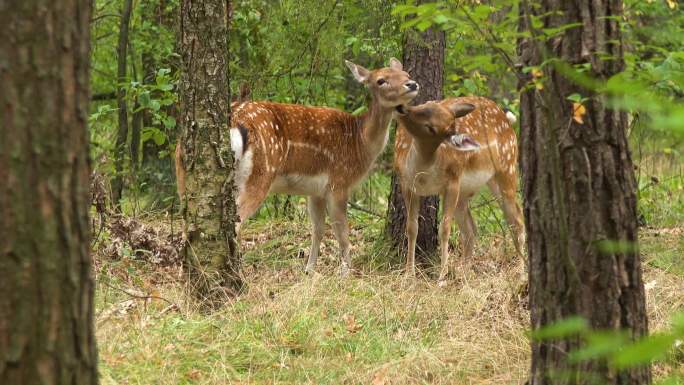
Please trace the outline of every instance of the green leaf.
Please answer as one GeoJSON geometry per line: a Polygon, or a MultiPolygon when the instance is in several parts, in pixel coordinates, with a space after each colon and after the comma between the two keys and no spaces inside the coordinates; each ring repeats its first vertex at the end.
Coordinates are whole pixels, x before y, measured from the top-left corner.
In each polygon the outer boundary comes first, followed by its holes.
{"type": "Polygon", "coordinates": [[[684,384],[684,377],[681,377],[676,375],[674,376],[670,376],[665,378],[658,382],[654,384],[656,385],[682,385],[683,382],[684,384]]]}
{"type": "Polygon", "coordinates": [[[139,95],[138,100],[140,106],[145,108],[149,108],[151,99],[149,91],[144,91],[139,95]]]}
{"type": "Polygon", "coordinates": [[[675,339],[674,335],[670,334],[650,335],[616,353],[611,361],[613,365],[619,369],[645,364],[663,357],[673,346],[675,339]]]}
{"type": "Polygon", "coordinates": [[[147,128],[144,128],[141,134],[141,140],[143,143],[147,141],[151,138],[154,133],[155,128],[145,127],[147,128]]]}
{"type": "Polygon", "coordinates": [[[163,123],[166,129],[174,129],[176,126],[176,121],[174,117],[172,116],[167,116],[163,119],[163,123]]]}
{"type": "Polygon", "coordinates": [[[625,332],[617,331],[605,331],[603,332],[595,332],[589,333],[586,337],[586,344],[580,349],[570,353],[569,358],[572,362],[579,362],[604,357],[617,351],[623,347],[629,341],[629,337],[625,332]]]}
{"type": "Polygon", "coordinates": [[[154,112],[159,111],[159,110],[161,106],[160,101],[155,99],[152,99],[150,102],[150,107],[154,112]]]}
{"type": "Polygon", "coordinates": [[[166,135],[160,130],[156,130],[154,133],[152,138],[156,145],[160,146],[161,145],[165,143],[166,139],[166,135]]]}
{"type": "Polygon", "coordinates": [[[396,5],[392,11],[391,14],[393,15],[404,16],[411,13],[416,13],[416,11],[417,7],[413,5],[396,5]]]}
{"type": "Polygon", "coordinates": [[[583,99],[581,95],[577,93],[573,93],[567,97],[567,101],[568,100],[579,103],[583,100],[581,99],[583,99]]]}
{"type": "Polygon", "coordinates": [[[363,105],[361,106],[352,112],[352,115],[357,116],[367,111],[367,106],[365,105],[363,105]]]}
{"type": "Polygon", "coordinates": [[[174,87],[173,84],[169,83],[163,83],[158,86],[159,89],[163,91],[169,91],[173,90],[174,87]]]}
{"type": "Polygon", "coordinates": [[[437,14],[433,19],[434,23],[439,24],[443,24],[447,23],[450,19],[446,16],[443,14],[437,14]]]}
{"type": "Polygon", "coordinates": [[[542,340],[557,339],[577,335],[589,330],[589,324],[584,318],[577,316],[573,317],[570,317],[546,326],[532,332],[531,337],[536,340],[542,340]]]}
{"type": "Polygon", "coordinates": [[[430,20],[424,19],[417,23],[416,26],[417,29],[422,32],[426,30],[431,27],[432,23],[430,20]]]}
{"type": "Polygon", "coordinates": [[[635,242],[620,240],[609,240],[599,240],[594,242],[594,246],[598,251],[599,253],[607,255],[620,254],[624,254],[635,253],[637,250],[637,245],[635,242]]]}

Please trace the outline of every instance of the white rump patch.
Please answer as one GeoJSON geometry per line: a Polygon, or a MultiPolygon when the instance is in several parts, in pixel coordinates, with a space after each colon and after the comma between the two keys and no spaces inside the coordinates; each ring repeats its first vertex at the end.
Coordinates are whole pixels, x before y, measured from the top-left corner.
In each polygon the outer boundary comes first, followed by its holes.
{"type": "Polygon", "coordinates": [[[507,111],[506,114],[506,116],[510,123],[512,124],[516,123],[517,119],[515,115],[512,111],[507,111]]]}
{"type": "Polygon", "coordinates": [[[241,159],[244,151],[243,146],[243,141],[242,136],[238,128],[231,128],[230,130],[231,148],[234,153],[234,157],[237,161],[241,159]]]}
{"type": "Polygon", "coordinates": [[[235,178],[235,183],[238,190],[238,194],[240,194],[244,191],[246,183],[248,179],[251,174],[253,166],[253,152],[251,149],[245,152],[244,157],[238,159],[236,154],[236,158],[238,161],[237,166],[237,170],[235,178]]]}

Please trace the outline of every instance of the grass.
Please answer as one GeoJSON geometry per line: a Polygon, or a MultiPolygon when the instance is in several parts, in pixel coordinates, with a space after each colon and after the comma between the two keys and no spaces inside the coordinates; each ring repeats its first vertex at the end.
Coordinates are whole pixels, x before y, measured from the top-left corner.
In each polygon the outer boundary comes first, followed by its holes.
{"type": "MultiPolygon", "coordinates": [[[[322,244],[317,274],[306,276],[302,272],[309,245],[309,225],[303,199],[270,200],[260,214],[243,228],[244,272],[249,291],[208,315],[187,294],[178,266],[163,267],[139,261],[128,252],[122,259],[97,262],[96,322],[102,384],[373,384],[524,384],[530,364],[529,355],[527,299],[520,296],[521,271],[507,233],[501,231],[502,217],[499,209],[487,204],[486,194],[472,204],[480,232],[474,258],[468,262],[452,257],[453,274],[447,287],[436,286],[432,271],[417,279],[408,279],[400,274],[401,262],[395,257],[388,257],[388,248],[379,237],[384,224],[380,216],[350,209],[351,235],[356,274],[347,280],[338,278],[337,246],[329,228],[322,244]]],[[[640,238],[650,329],[654,331],[666,329],[673,313],[684,309],[684,228],[682,224],[681,178],[669,167],[670,174],[652,168],[664,176],[651,186],[641,179],[640,211],[647,221],[640,238]]],[[[363,186],[355,199],[382,216],[386,201],[368,202],[368,196],[386,197],[387,176],[375,176],[363,186]]],[[[654,368],[657,379],[676,372],[684,377],[684,355],[676,354],[654,368]]],[[[158,227],[169,228],[171,219],[157,216],[145,220],[158,227]]]]}
{"type": "MultiPolygon", "coordinates": [[[[479,241],[476,256],[472,261],[455,261],[456,272],[448,287],[440,288],[429,278],[407,279],[392,270],[370,268],[371,264],[357,264],[358,275],[346,280],[336,277],[338,261],[334,254],[335,244],[330,230],[326,235],[318,274],[306,276],[301,273],[308,242],[306,219],[251,222],[245,233],[245,274],[249,288],[248,292],[216,312],[204,315],[186,293],[177,267],[160,268],[126,258],[100,265],[97,294],[97,331],[103,384],[522,384],[529,366],[529,345],[526,333],[529,317],[525,299],[519,297],[517,287],[520,271],[508,256],[509,242],[495,234],[484,235],[479,241]],[[140,299],[121,292],[118,287],[165,299],[140,299]]],[[[669,244],[682,245],[675,230],[658,235],[645,234],[642,247],[646,254],[645,275],[651,328],[657,330],[667,326],[667,320],[675,309],[684,309],[684,277],[671,268],[666,268],[658,248],[669,244]]],[[[362,222],[355,222],[352,237],[357,258],[377,248],[364,234],[378,229],[356,227],[362,222]]],[[[658,373],[665,374],[676,370],[676,363],[658,366],[658,373]]]]}

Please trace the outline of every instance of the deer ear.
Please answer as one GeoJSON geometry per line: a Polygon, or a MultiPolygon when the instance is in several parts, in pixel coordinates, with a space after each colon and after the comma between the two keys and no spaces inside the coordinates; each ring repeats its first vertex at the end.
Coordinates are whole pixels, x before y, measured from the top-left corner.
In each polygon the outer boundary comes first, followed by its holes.
{"type": "Polygon", "coordinates": [[[390,68],[398,71],[402,71],[403,70],[403,66],[401,62],[397,59],[393,57],[391,57],[389,62],[390,62],[389,66],[390,68]]]}
{"type": "Polygon", "coordinates": [[[472,112],[475,108],[476,107],[472,104],[468,103],[454,103],[450,105],[449,104],[448,108],[455,118],[459,118],[468,114],[472,112]]]}
{"type": "Polygon", "coordinates": [[[359,65],[353,63],[345,59],[345,63],[353,75],[356,80],[360,83],[366,83],[370,75],[370,71],[363,67],[359,65]]]}
{"type": "Polygon", "coordinates": [[[481,146],[478,142],[473,139],[470,135],[461,133],[457,133],[450,136],[447,140],[450,145],[454,148],[460,151],[472,151],[479,150],[481,146]]]}

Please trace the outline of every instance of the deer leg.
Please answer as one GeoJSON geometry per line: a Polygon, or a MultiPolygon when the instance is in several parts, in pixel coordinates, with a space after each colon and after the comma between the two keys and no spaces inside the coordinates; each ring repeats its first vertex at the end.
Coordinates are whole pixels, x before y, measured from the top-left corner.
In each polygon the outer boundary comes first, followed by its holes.
{"type": "Polygon", "coordinates": [[[506,220],[511,228],[514,235],[513,239],[516,250],[520,257],[524,259],[525,234],[522,210],[516,198],[515,193],[509,194],[504,193],[502,197],[502,206],[506,220]]]}
{"type": "Polygon", "coordinates": [[[412,277],[414,277],[416,273],[415,268],[415,255],[416,241],[418,230],[418,218],[421,199],[419,196],[415,195],[408,189],[403,189],[403,193],[404,201],[407,213],[406,225],[407,247],[406,274],[412,277]]]}
{"type": "Polygon", "coordinates": [[[459,227],[460,234],[459,238],[460,238],[459,242],[463,251],[462,258],[467,261],[470,257],[471,259],[476,237],[476,227],[469,208],[469,201],[472,196],[464,196],[458,199],[455,212],[455,218],[459,227]]]}
{"type": "Polygon", "coordinates": [[[448,271],[448,251],[452,220],[453,220],[459,197],[459,189],[460,187],[458,183],[452,183],[447,188],[443,198],[443,216],[441,221],[439,230],[440,246],[440,251],[441,261],[439,278],[438,280],[441,286],[445,282],[448,271]]]}
{"type": "Polygon", "coordinates": [[[326,206],[325,198],[310,196],[308,199],[308,210],[312,226],[312,240],[310,254],[305,268],[305,272],[309,273],[314,271],[317,260],[320,250],[320,243],[324,233],[325,219],[325,204],[326,206]]]}
{"type": "Polygon", "coordinates": [[[505,219],[512,231],[514,244],[519,257],[524,259],[525,234],[522,210],[517,200],[516,191],[517,184],[514,176],[507,174],[500,174],[495,176],[495,181],[489,183],[490,190],[501,199],[501,205],[505,219]]]}
{"type": "Polygon", "coordinates": [[[341,268],[340,276],[344,277],[348,276],[351,269],[350,244],[349,239],[349,229],[347,219],[347,194],[331,195],[329,202],[331,217],[331,223],[340,248],[341,268]]]}

